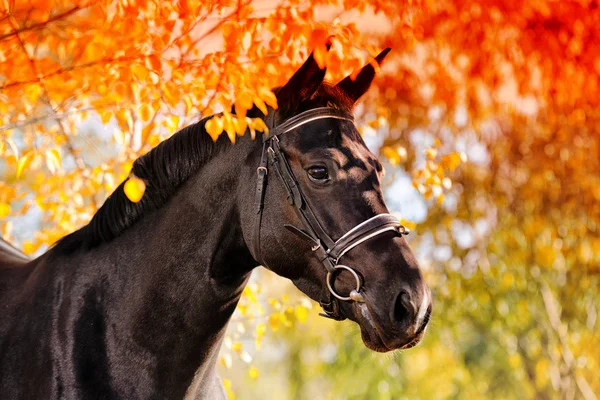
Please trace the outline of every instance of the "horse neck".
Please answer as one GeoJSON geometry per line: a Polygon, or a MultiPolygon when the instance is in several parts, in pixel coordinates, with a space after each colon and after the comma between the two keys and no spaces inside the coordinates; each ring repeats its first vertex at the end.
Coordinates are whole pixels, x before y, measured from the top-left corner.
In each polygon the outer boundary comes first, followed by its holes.
{"type": "MultiPolygon", "coordinates": [[[[117,366],[121,371],[140,370],[139,381],[133,385],[143,398],[149,393],[163,393],[169,397],[181,398],[198,368],[200,386],[207,385],[203,380],[213,380],[215,360],[229,319],[235,308],[252,269],[256,266],[244,242],[240,220],[240,208],[247,208],[245,197],[252,198],[251,167],[244,167],[242,160],[250,158],[252,144],[245,143],[234,146],[212,160],[178,190],[166,205],[144,217],[116,238],[70,260],[63,260],[64,264],[77,266],[64,275],[64,285],[72,286],[71,312],[78,313],[73,322],[74,341],[82,340],[86,343],[101,343],[107,354],[105,368],[117,366]],[[85,328],[90,321],[102,321],[106,331],[85,328]]],[[[127,385],[132,377],[106,371],[117,387],[127,385]]],[[[84,349],[74,356],[81,364],[95,354],[93,349],[84,349]]]]}

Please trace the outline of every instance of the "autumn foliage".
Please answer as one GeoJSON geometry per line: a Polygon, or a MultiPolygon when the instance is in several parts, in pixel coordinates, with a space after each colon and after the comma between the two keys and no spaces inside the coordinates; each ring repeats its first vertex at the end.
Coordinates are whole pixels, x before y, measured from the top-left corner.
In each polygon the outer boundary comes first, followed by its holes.
{"type": "MultiPolygon", "coordinates": [[[[30,254],[41,252],[65,234],[85,224],[114,188],[129,175],[132,161],[185,125],[218,111],[223,114],[210,120],[206,129],[213,138],[226,134],[233,142],[239,134],[257,135],[266,129],[262,120],[246,118],[249,108],[277,107],[271,89],[284,82],[313,49],[317,62],[328,67],[328,79],[335,81],[356,70],[386,46],[394,49],[356,112],[362,133],[382,139],[377,151],[387,159],[388,185],[406,170],[428,213],[418,222],[413,247],[429,249],[420,259],[435,289],[435,323],[425,344],[402,357],[427,357],[446,366],[432,385],[424,375],[405,373],[405,386],[387,388],[405,394],[419,387],[411,398],[459,394],[463,397],[597,398],[600,339],[598,335],[600,238],[600,5],[596,0],[474,1],[459,0],[279,1],[26,0],[8,0],[0,4],[0,231],[30,254]],[[492,384],[500,376],[503,385],[492,384]]],[[[235,359],[253,363],[251,352],[240,344],[250,334],[259,346],[265,334],[277,335],[309,318],[309,302],[261,293],[261,285],[249,285],[241,301],[234,333],[227,340],[221,363],[230,367],[235,359]]],[[[132,200],[143,195],[143,183],[132,176],[126,188],[132,200]]],[[[258,380],[259,373],[252,363],[250,377],[258,380]]]]}

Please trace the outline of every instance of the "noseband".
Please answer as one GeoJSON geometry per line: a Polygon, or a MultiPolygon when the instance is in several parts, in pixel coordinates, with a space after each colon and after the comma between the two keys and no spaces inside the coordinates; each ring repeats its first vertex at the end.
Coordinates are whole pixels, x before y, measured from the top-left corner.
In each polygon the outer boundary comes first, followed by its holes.
{"type": "Polygon", "coordinates": [[[407,235],[410,231],[399,223],[397,218],[389,214],[379,214],[359,224],[335,241],[325,232],[314,213],[307,202],[285,155],[281,150],[278,137],[299,127],[317,120],[329,118],[353,122],[353,117],[348,113],[328,107],[322,107],[309,110],[290,118],[279,125],[270,127],[269,134],[264,137],[260,164],[256,171],[258,176],[255,197],[255,209],[257,216],[253,241],[253,251],[257,261],[261,262],[260,232],[265,188],[269,170],[274,170],[287,193],[287,200],[294,208],[303,225],[304,229],[287,224],[283,226],[311,244],[311,250],[327,270],[326,283],[329,293],[327,301],[320,301],[321,306],[325,312],[323,316],[337,320],[346,319],[340,313],[338,300],[365,302],[361,292],[362,282],[357,272],[349,266],[339,264],[340,258],[353,248],[379,235],[390,231],[400,235],[407,235]],[[346,296],[340,295],[334,288],[336,273],[345,270],[352,274],[357,286],[346,296]]]}

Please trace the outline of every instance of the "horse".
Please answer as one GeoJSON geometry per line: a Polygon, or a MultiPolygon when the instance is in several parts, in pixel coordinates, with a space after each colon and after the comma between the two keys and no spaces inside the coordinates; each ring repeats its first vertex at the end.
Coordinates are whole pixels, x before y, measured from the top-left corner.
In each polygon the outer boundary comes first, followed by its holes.
{"type": "Polygon", "coordinates": [[[287,279],[324,309],[323,315],[334,320],[350,319],[358,324],[365,346],[378,352],[410,348],[422,339],[432,310],[431,293],[404,236],[409,231],[388,212],[381,191],[382,166],[363,141],[353,121],[352,108],[369,87],[375,75],[374,63],[382,64],[388,48],[356,74],[334,85],[324,81],[325,69],[319,66],[312,53],[285,85],[274,89],[279,107],[263,115],[255,106],[247,116],[263,119],[270,132],[254,139],[247,133],[234,144],[224,135],[214,142],[204,128],[210,116],[177,132],[134,162],[130,176],[115,189],[87,225],[61,239],[33,261],[3,242],[0,247],[0,399],[168,399],[183,398],[220,399],[226,396],[215,365],[228,322],[254,269],[260,265],[287,279]],[[140,202],[131,202],[124,192],[124,185],[134,175],[148,185],[140,202]]]}

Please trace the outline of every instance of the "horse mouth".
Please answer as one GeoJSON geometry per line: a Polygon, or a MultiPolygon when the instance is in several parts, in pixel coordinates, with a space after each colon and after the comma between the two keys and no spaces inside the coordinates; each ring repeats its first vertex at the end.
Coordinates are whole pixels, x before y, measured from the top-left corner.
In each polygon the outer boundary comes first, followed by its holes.
{"type": "Polygon", "coordinates": [[[400,348],[401,349],[408,349],[414,347],[421,342],[422,338],[424,337],[427,325],[431,316],[431,307],[427,312],[418,330],[416,331],[412,340],[400,348]]]}
{"type": "Polygon", "coordinates": [[[425,318],[425,322],[421,326],[408,342],[400,345],[391,345],[386,339],[385,335],[381,333],[381,328],[375,323],[367,306],[365,303],[356,303],[358,308],[357,319],[360,327],[362,340],[366,347],[374,351],[382,353],[397,350],[405,350],[414,347],[420,343],[425,334],[428,318],[425,318]]]}

